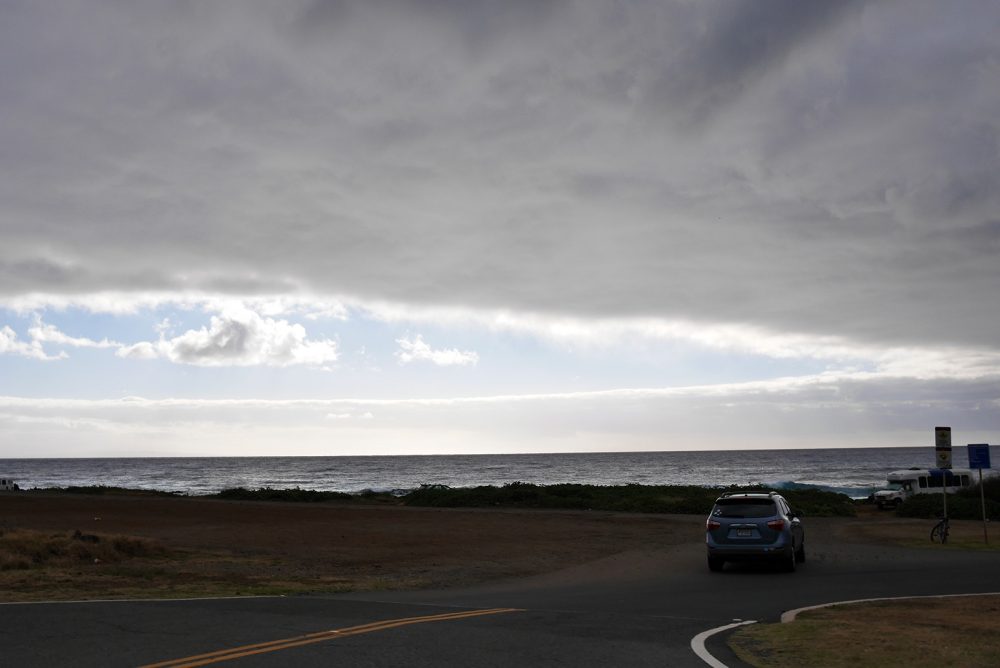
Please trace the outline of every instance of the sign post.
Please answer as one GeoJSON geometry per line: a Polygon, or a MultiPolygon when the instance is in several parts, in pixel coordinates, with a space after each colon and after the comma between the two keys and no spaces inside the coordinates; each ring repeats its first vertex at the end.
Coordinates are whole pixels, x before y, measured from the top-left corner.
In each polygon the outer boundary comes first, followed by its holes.
{"type": "Polygon", "coordinates": [[[983,476],[982,472],[983,468],[991,468],[989,444],[967,444],[970,469],[976,468],[979,472],[979,483],[981,494],[981,504],[983,523],[984,539],[984,543],[988,544],[988,534],[985,501],[985,492],[983,482],[983,476]]]}
{"type": "Polygon", "coordinates": [[[951,428],[946,426],[937,426],[935,429],[935,454],[937,467],[942,469],[943,513],[943,519],[947,522],[948,517],[947,504],[947,488],[950,471],[952,467],[951,428]]]}

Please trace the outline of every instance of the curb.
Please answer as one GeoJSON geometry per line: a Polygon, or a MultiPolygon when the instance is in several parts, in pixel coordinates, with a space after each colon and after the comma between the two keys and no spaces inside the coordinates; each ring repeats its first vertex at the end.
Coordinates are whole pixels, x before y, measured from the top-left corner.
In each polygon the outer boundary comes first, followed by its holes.
{"type": "Polygon", "coordinates": [[[110,603],[147,603],[170,602],[201,601],[242,600],[259,599],[286,598],[287,595],[258,595],[236,596],[202,597],[180,598],[112,599],[57,600],[49,601],[20,601],[0,602],[0,606],[41,605],[54,605],[110,603]]]}
{"type": "Polygon", "coordinates": [[[726,664],[723,663],[717,659],[706,649],[705,642],[711,636],[742,626],[756,623],[756,620],[748,620],[744,621],[739,621],[702,632],[693,637],[690,644],[692,650],[700,659],[713,668],[727,668],[726,664]]]}
{"type": "Polygon", "coordinates": [[[789,623],[795,620],[798,614],[813,610],[836,606],[863,603],[886,601],[928,599],[964,597],[989,596],[993,596],[1000,595],[1000,592],[981,592],[977,593],[953,594],[889,597],[883,597],[842,601],[832,602],[799,608],[781,613],[780,623],[789,623]]]}

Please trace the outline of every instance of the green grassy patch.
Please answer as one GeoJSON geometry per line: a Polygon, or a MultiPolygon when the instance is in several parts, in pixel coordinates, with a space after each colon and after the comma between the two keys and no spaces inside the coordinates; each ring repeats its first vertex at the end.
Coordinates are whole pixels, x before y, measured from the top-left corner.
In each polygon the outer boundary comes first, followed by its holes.
{"type": "Polygon", "coordinates": [[[740,628],[729,639],[729,643],[740,659],[753,666],[773,668],[798,668],[802,666],[822,666],[830,668],[859,668],[904,665],[919,668],[939,668],[943,666],[1000,666],[1000,596],[980,596],[890,601],[840,606],[803,613],[794,622],[785,624],[755,624],[740,628]]]}

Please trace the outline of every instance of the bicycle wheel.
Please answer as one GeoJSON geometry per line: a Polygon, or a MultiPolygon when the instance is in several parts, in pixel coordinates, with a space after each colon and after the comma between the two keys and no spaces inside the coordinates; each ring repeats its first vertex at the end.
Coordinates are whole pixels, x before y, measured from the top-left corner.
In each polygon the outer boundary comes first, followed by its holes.
{"type": "Polygon", "coordinates": [[[944,525],[944,521],[941,521],[932,528],[930,534],[930,540],[933,542],[944,542],[946,539],[946,530],[944,525]]]}

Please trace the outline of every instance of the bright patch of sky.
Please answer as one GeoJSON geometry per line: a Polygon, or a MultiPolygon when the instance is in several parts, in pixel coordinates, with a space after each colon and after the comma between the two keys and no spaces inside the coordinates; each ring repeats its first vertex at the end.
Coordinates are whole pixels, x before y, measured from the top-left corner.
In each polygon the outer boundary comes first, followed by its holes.
{"type": "Polygon", "coordinates": [[[345,308],[334,317],[310,312],[277,312],[271,307],[264,316],[243,306],[227,306],[219,313],[193,305],[162,304],[155,308],[108,314],[77,307],[26,312],[0,310],[0,316],[24,352],[10,351],[0,357],[0,393],[102,399],[134,395],[147,397],[330,398],[383,399],[579,392],[621,387],[677,387],[724,382],[745,382],[814,374],[830,369],[830,362],[802,356],[782,359],[738,351],[714,349],[694,341],[636,333],[603,340],[572,332],[561,335],[508,326],[485,326],[471,317],[462,325],[381,318],[366,310],[345,308]],[[240,339],[224,329],[227,318],[246,323],[270,322],[279,329],[300,330],[299,346],[322,345],[316,358],[261,355],[244,330],[240,339]],[[203,355],[177,355],[173,349],[194,340],[203,355]],[[213,336],[230,344],[229,352],[213,336]],[[50,364],[29,363],[46,359],[50,364]]]}

